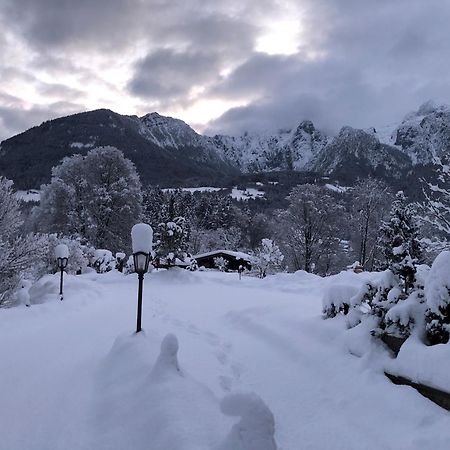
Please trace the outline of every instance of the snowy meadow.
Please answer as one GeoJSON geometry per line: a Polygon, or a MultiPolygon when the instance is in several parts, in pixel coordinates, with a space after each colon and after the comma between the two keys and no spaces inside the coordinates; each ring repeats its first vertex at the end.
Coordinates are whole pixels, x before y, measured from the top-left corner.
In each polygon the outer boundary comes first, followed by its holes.
{"type": "MultiPolygon", "coordinates": [[[[275,275],[262,279],[245,276],[240,281],[236,273],[172,269],[150,272],[145,279],[142,333],[134,334],[136,307],[136,274],[124,275],[114,270],[104,274],[91,273],[66,277],[64,302],[58,299],[59,279],[57,274],[44,277],[30,289],[31,307],[22,306],[1,311],[0,324],[1,349],[0,415],[1,448],[12,450],[48,449],[257,450],[336,449],[446,449],[450,440],[450,414],[410,388],[393,385],[384,375],[384,369],[402,365],[402,349],[397,362],[381,341],[368,333],[368,320],[349,330],[345,315],[324,321],[321,301],[333,285],[360,286],[362,276],[351,272],[325,278],[302,272],[275,275]]],[[[421,368],[432,373],[434,366],[431,359],[421,368]]]]}

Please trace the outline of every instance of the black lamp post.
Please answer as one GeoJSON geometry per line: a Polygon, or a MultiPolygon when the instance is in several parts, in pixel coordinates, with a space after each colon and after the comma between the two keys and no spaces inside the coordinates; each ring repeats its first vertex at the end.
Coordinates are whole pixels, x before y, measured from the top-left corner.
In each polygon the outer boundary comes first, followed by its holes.
{"type": "Polygon", "coordinates": [[[141,324],[142,314],[142,303],[143,285],[144,275],[148,270],[152,245],[153,231],[149,225],[141,223],[133,226],[132,233],[133,259],[135,271],[138,275],[138,295],[137,318],[136,334],[142,330],[141,324]]]}
{"type": "Polygon", "coordinates": [[[60,291],[59,293],[61,302],[63,299],[63,277],[64,269],[67,267],[68,263],[68,247],[64,244],[58,244],[55,249],[55,253],[57,264],[57,266],[60,271],[60,291]]]}

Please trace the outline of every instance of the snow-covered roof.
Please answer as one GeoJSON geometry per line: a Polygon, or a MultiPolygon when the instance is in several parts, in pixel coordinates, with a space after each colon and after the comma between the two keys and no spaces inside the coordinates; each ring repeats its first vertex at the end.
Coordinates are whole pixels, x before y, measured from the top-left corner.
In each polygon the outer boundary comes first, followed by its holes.
{"type": "Polygon", "coordinates": [[[219,254],[223,254],[234,257],[237,259],[242,259],[247,261],[251,261],[251,256],[243,252],[239,252],[227,250],[216,250],[196,255],[193,256],[194,259],[213,256],[219,254]]]}

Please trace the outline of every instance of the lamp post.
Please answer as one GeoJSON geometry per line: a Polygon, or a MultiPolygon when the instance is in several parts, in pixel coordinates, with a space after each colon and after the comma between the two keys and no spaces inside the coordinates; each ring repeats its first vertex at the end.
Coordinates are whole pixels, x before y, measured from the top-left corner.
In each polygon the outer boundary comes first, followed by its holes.
{"type": "Polygon", "coordinates": [[[142,300],[144,275],[148,270],[153,237],[153,230],[148,224],[140,223],[133,226],[131,233],[132,237],[133,259],[135,271],[138,275],[138,295],[137,318],[136,333],[139,333],[142,329],[141,325],[142,313],[142,300]]]}
{"type": "Polygon", "coordinates": [[[60,244],[55,247],[55,255],[58,269],[60,269],[60,291],[59,293],[61,302],[63,299],[63,274],[64,270],[67,266],[68,262],[69,251],[67,245],[63,244],[60,244]]]}

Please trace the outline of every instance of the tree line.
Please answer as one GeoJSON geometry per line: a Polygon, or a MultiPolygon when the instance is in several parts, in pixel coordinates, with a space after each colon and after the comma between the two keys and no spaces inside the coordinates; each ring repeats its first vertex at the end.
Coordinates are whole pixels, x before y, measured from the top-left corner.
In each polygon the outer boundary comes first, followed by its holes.
{"type": "MultiPolygon", "coordinates": [[[[53,241],[64,239],[79,257],[73,265],[73,270],[82,265],[82,257],[95,249],[107,249],[113,252],[129,253],[131,226],[140,221],[150,224],[155,232],[155,257],[184,261],[196,254],[218,249],[240,251],[261,255],[265,248],[275,245],[283,257],[277,256],[277,267],[289,271],[303,270],[323,275],[339,272],[355,262],[365,270],[379,270],[388,266],[389,243],[383,237],[382,228],[390,220],[395,196],[383,182],[372,178],[361,180],[352,187],[342,192],[335,192],[328,187],[309,183],[298,185],[291,190],[283,207],[264,208],[264,201],[238,201],[231,198],[226,191],[208,192],[187,192],[180,189],[162,190],[155,186],[142,186],[134,165],[117,149],[110,147],[92,149],[88,154],[67,157],[52,170],[51,183],[41,186],[41,203],[25,214],[9,180],[1,179],[0,190],[1,267],[2,283],[0,287],[3,297],[7,296],[27,266],[42,267],[40,263],[53,241]]],[[[424,246],[421,259],[430,261],[435,254],[447,245],[450,204],[448,165],[441,161],[436,161],[436,171],[439,175],[437,184],[422,183],[426,201],[420,204],[409,204],[405,197],[403,201],[411,210],[424,246]]],[[[45,265],[47,271],[51,258],[47,256],[45,265]]]]}

